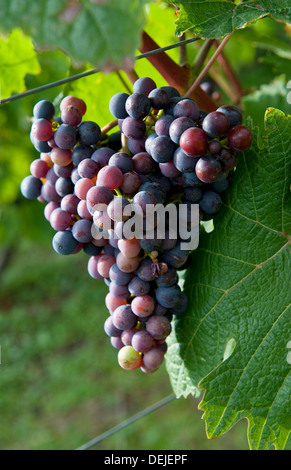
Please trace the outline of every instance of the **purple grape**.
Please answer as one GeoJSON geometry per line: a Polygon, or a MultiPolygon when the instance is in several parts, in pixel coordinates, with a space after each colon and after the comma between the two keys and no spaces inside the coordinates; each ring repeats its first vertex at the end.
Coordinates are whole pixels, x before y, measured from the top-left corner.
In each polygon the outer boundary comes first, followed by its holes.
{"type": "Polygon", "coordinates": [[[33,177],[35,176],[30,175],[25,178],[24,179],[21,184],[21,192],[23,196],[27,199],[32,199],[30,200],[37,199],[41,194],[42,186],[42,182],[40,179],[33,177]]]}
{"type": "Polygon", "coordinates": [[[127,110],[126,112],[125,106],[126,102],[130,95],[121,92],[114,95],[110,100],[109,105],[109,109],[112,115],[116,118],[121,119],[125,119],[128,115],[127,110]]]}
{"type": "Polygon", "coordinates": [[[241,125],[243,120],[243,115],[241,110],[236,106],[226,105],[227,106],[222,106],[217,109],[216,111],[224,114],[228,117],[230,124],[231,128],[237,125],[241,125]]]}
{"type": "Polygon", "coordinates": [[[176,149],[176,144],[168,137],[163,135],[157,137],[151,142],[150,149],[151,155],[154,160],[159,163],[164,163],[168,162],[173,159],[173,156],[176,149]]]}
{"type": "Polygon", "coordinates": [[[215,111],[210,113],[204,118],[202,126],[203,129],[210,138],[221,138],[226,137],[230,128],[230,122],[226,114],[219,112],[215,111]]]}
{"type": "Polygon", "coordinates": [[[141,119],[147,116],[150,110],[151,106],[151,102],[149,98],[145,95],[141,93],[134,93],[128,97],[125,104],[125,108],[128,115],[135,119],[141,119]]]}
{"type": "Polygon", "coordinates": [[[127,285],[121,286],[116,283],[113,281],[111,281],[109,289],[110,293],[116,298],[121,299],[127,299],[130,297],[130,293],[128,289],[127,285]]]}
{"type": "Polygon", "coordinates": [[[146,131],[146,126],[145,122],[141,119],[135,119],[131,117],[128,117],[123,121],[122,126],[122,131],[125,135],[126,137],[130,137],[135,139],[139,139],[143,137],[145,135],[146,131]]]}
{"type": "Polygon", "coordinates": [[[84,219],[84,220],[81,219],[75,223],[72,229],[72,233],[74,237],[78,242],[83,243],[87,243],[91,242],[92,238],[92,222],[84,219]]]}
{"type": "Polygon", "coordinates": [[[122,272],[115,263],[113,266],[111,266],[109,273],[109,277],[111,281],[114,281],[117,285],[124,286],[128,285],[130,282],[132,278],[132,274],[122,272]]]}
{"type": "Polygon", "coordinates": [[[133,164],[132,157],[126,153],[124,152],[118,152],[111,156],[108,163],[109,166],[114,166],[118,168],[122,171],[123,175],[125,173],[131,172],[133,169],[133,164]]]}
{"type": "Polygon", "coordinates": [[[145,353],[151,350],[154,345],[154,340],[150,333],[146,331],[138,331],[133,335],[131,343],[133,348],[138,352],[143,353],[145,353]]]}
{"type": "Polygon", "coordinates": [[[99,166],[92,158],[88,159],[86,158],[79,163],[78,168],[79,175],[83,178],[86,178],[91,179],[97,176],[97,174],[99,170],[99,166]]]}
{"type": "Polygon", "coordinates": [[[113,312],[112,317],[112,322],[114,326],[120,330],[124,331],[132,328],[136,326],[138,320],[136,316],[132,311],[130,305],[124,305],[120,306],[113,312]]]}
{"type": "Polygon", "coordinates": [[[203,195],[199,203],[200,207],[205,214],[211,214],[209,215],[215,214],[219,211],[222,205],[222,200],[220,194],[214,191],[206,191],[203,195]]]}
{"type": "Polygon", "coordinates": [[[146,331],[156,340],[162,340],[167,338],[171,332],[171,324],[167,317],[163,316],[158,316],[152,315],[148,320],[146,324],[146,331]]]}
{"type": "Polygon", "coordinates": [[[101,137],[101,130],[98,124],[94,122],[90,121],[83,121],[78,127],[78,135],[81,145],[89,146],[94,145],[96,145],[99,141],[101,137]]]}
{"type": "Polygon", "coordinates": [[[75,128],[66,124],[61,124],[56,131],[54,135],[54,139],[57,146],[63,150],[69,150],[73,148],[76,144],[77,142],[77,132],[75,128]]]}
{"type": "Polygon", "coordinates": [[[163,109],[170,105],[170,99],[168,94],[165,90],[160,88],[155,88],[157,89],[152,90],[148,96],[150,100],[151,104],[151,107],[155,109],[163,109]]]}
{"type": "Polygon", "coordinates": [[[71,231],[67,230],[65,231],[61,231],[56,233],[54,237],[52,242],[54,250],[59,254],[64,255],[70,255],[74,253],[78,246],[78,242],[73,236],[71,231]]]}
{"type": "Polygon", "coordinates": [[[153,79],[152,79],[148,77],[140,77],[140,78],[136,80],[133,86],[133,92],[136,93],[141,93],[147,96],[148,96],[151,91],[156,88],[156,84],[153,79]]]}
{"type": "Polygon", "coordinates": [[[131,295],[135,296],[139,296],[148,294],[150,291],[151,286],[149,282],[141,280],[138,276],[135,276],[130,282],[128,285],[128,289],[131,295]]]}
{"type": "Polygon", "coordinates": [[[46,100],[41,100],[34,106],[33,111],[33,116],[37,119],[44,119],[51,120],[54,116],[55,112],[55,108],[53,104],[50,102],[46,100]]]}
{"type": "Polygon", "coordinates": [[[178,102],[175,106],[173,110],[173,114],[175,118],[184,117],[190,118],[191,120],[195,122],[199,119],[200,113],[200,111],[198,106],[193,100],[186,98],[188,99],[183,99],[178,102]]]}
{"type": "Polygon", "coordinates": [[[191,156],[186,155],[184,151],[179,147],[175,152],[173,158],[173,159],[175,166],[180,172],[185,173],[190,173],[195,171],[195,168],[197,163],[199,159],[191,156]]]}
{"type": "Polygon", "coordinates": [[[196,174],[200,181],[204,183],[212,183],[217,180],[222,171],[222,168],[220,162],[212,156],[210,154],[209,156],[200,158],[197,163],[195,169],[196,174]]]}

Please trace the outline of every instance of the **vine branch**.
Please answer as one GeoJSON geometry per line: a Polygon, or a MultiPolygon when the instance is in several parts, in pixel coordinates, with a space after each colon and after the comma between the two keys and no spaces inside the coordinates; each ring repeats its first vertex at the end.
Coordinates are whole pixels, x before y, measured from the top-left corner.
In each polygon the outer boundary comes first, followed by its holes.
{"type": "MultiPolygon", "coordinates": [[[[190,87],[185,96],[189,97],[193,95],[200,84],[205,77],[216,60],[231,37],[233,35],[229,34],[224,39],[216,50],[215,52],[204,68],[198,76],[191,87],[190,87]]],[[[207,111],[206,108],[205,111],[207,111]]]]}

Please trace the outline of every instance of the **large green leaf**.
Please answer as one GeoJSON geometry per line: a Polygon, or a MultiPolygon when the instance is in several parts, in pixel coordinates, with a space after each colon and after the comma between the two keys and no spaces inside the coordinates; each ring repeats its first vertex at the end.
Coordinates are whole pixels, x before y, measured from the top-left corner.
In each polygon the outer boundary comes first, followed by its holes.
{"type": "Polygon", "coordinates": [[[0,39],[0,65],[1,87],[1,98],[9,96],[16,91],[23,91],[25,88],[25,78],[28,73],[32,74],[36,74],[40,73],[40,67],[34,47],[30,38],[25,36],[20,30],[14,30],[7,39],[0,39]]]}
{"type": "Polygon", "coordinates": [[[249,420],[249,439],[251,448],[266,448],[272,443],[282,449],[291,430],[291,406],[290,402],[291,366],[287,358],[288,351],[287,346],[291,339],[291,291],[290,287],[291,267],[291,195],[290,191],[291,173],[291,117],[273,108],[268,108],[265,118],[265,134],[260,149],[256,138],[251,150],[240,156],[232,187],[227,195],[223,208],[215,220],[215,232],[202,236],[199,249],[193,253],[191,266],[186,273],[185,288],[189,298],[189,307],[184,315],[175,320],[167,357],[167,366],[176,396],[199,395],[199,386],[207,390],[201,405],[207,424],[207,432],[210,437],[218,437],[240,418],[245,417],[249,420]]]}
{"type": "Polygon", "coordinates": [[[113,0],[99,1],[81,0],[77,1],[63,0],[0,0],[0,31],[8,32],[16,27],[20,27],[34,39],[37,46],[62,49],[77,63],[90,63],[100,67],[120,66],[128,58],[132,59],[140,43],[141,32],[145,22],[144,0],[113,0]]]}
{"type": "Polygon", "coordinates": [[[237,29],[242,29],[250,23],[266,16],[270,16],[280,21],[287,22],[291,22],[290,4],[289,0],[264,1],[260,0],[246,1],[238,3],[227,0],[178,0],[174,2],[169,1],[169,3],[173,3],[179,7],[176,34],[179,35],[188,30],[203,38],[219,38],[231,33],[237,29]]]}

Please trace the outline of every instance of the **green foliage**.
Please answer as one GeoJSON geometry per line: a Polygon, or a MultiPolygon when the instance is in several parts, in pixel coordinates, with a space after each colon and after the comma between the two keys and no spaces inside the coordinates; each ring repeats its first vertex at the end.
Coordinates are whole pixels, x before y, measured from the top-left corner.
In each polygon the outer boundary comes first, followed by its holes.
{"type": "Polygon", "coordinates": [[[37,45],[65,51],[77,64],[91,63],[99,67],[116,68],[128,59],[132,59],[140,43],[140,34],[145,23],[144,0],[111,0],[104,2],[92,2],[88,0],[82,0],[77,3],[69,3],[65,0],[2,0],[0,6],[0,19],[2,31],[9,31],[17,27],[21,28],[34,39],[37,45]]]}
{"type": "Polygon", "coordinates": [[[290,283],[291,261],[290,253],[291,237],[290,148],[291,118],[278,111],[270,108],[265,117],[266,133],[263,138],[263,146],[259,147],[255,139],[253,147],[239,160],[232,187],[225,199],[224,208],[215,221],[215,230],[210,234],[201,237],[200,248],[193,254],[191,266],[186,273],[185,288],[189,298],[189,309],[183,316],[175,321],[168,356],[168,369],[176,395],[199,394],[198,386],[207,389],[200,408],[204,411],[209,437],[217,437],[243,416],[249,419],[249,440],[252,449],[264,449],[273,444],[280,449],[283,449],[291,429],[290,414],[290,365],[287,361],[287,344],[290,339],[290,283]],[[236,346],[230,355],[225,353],[230,341],[236,346]]]}
{"type": "MultiPolygon", "coordinates": [[[[286,22],[291,21],[290,12],[290,4],[288,0],[282,1],[250,1],[237,3],[226,0],[179,0],[174,2],[180,9],[177,24],[176,34],[179,35],[186,31],[190,31],[203,38],[219,38],[231,33],[235,30],[244,28],[249,24],[259,19],[269,16],[275,19],[286,22]]],[[[169,3],[174,3],[169,0],[169,3]]]]}
{"type": "MultiPolygon", "coordinates": [[[[95,66],[104,69],[100,73],[26,98],[0,108],[0,250],[7,246],[17,255],[1,280],[0,342],[5,352],[6,367],[1,367],[1,433],[4,447],[49,448],[75,447],[141,408],[138,394],[131,392],[142,388],[144,397],[151,403],[159,394],[171,392],[165,367],[157,376],[129,376],[116,365],[116,355],[103,335],[105,286],[88,278],[86,263],[75,258],[61,259],[52,254],[51,241],[52,231],[43,217],[43,206],[35,202],[24,201],[19,192],[20,181],[28,174],[30,162],[39,156],[28,139],[33,106],[39,99],[50,99],[58,106],[63,95],[72,94],[85,100],[88,108],[86,119],[96,121],[101,127],[113,120],[107,106],[113,93],[132,90],[132,85],[125,71],[108,73],[129,64],[140,49],[142,28],[162,47],[179,40],[174,35],[176,19],[176,36],[188,31],[204,38],[220,38],[235,31],[224,52],[246,93],[240,102],[247,122],[254,124],[254,147],[239,159],[231,189],[215,222],[215,229],[203,234],[199,249],[193,253],[191,266],[185,273],[185,287],[190,299],[189,311],[174,322],[167,355],[167,367],[173,389],[178,396],[198,398],[205,391],[200,407],[204,414],[208,438],[221,436],[220,440],[208,443],[191,434],[190,427],[198,428],[198,411],[191,418],[184,402],[170,417],[166,441],[162,435],[165,421],[156,421],[152,431],[152,418],[147,419],[150,432],[144,437],[143,425],[111,442],[118,450],[131,445],[146,448],[246,448],[244,437],[231,442],[223,434],[242,418],[249,420],[248,437],[251,449],[284,448],[290,429],[290,365],[287,361],[287,345],[290,340],[290,232],[291,218],[290,175],[291,125],[290,106],[287,102],[287,83],[291,77],[290,29],[280,24],[290,21],[290,1],[255,1],[197,0],[168,2],[139,0],[78,1],[54,0],[1,0],[0,5],[1,98],[88,70],[95,66]],[[129,395],[137,407],[123,411],[129,395]],[[104,407],[109,411],[98,423],[104,407]],[[93,407],[97,418],[92,420],[92,401],[93,407]],[[19,240],[28,240],[28,245],[19,244],[19,240]],[[176,17],[173,4],[180,8],[176,17]],[[43,252],[42,243],[50,249],[43,252]],[[116,420],[111,416],[113,406],[116,420]]],[[[159,86],[166,85],[165,79],[148,61],[140,60],[134,65],[138,76],[151,76],[159,86]]],[[[188,47],[187,54],[190,69],[200,47],[201,41],[188,47]]],[[[212,69],[225,81],[228,75],[216,63],[212,69]]],[[[178,63],[179,49],[168,52],[170,57],[178,63]]],[[[220,104],[231,104],[223,92],[220,104]]],[[[240,422],[231,432],[242,429],[240,422]]]]}
{"type": "MultiPolygon", "coordinates": [[[[161,368],[158,375],[130,374],[118,367],[115,350],[111,347],[109,339],[104,334],[103,323],[108,314],[103,300],[108,289],[103,282],[91,279],[86,272],[86,256],[61,257],[51,252],[51,234],[46,223],[47,232],[43,237],[43,247],[36,242],[21,242],[10,264],[1,278],[0,303],[0,338],[2,363],[0,367],[0,425],[1,449],[54,450],[74,449],[140,411],[172,393],[165,368],[161,368]]],[[[210,442],[205,435],[204,425],[197,407],[197,401],[190,397],[186,400],[176,400],[159,411],[151,414],[101,443],[96,450],[161,449],[203,449],[207,450],[228,448],[246,450],[245,423],[238,426],[226,436],[210,442]]],[[[34,225],[40,224],[41,216],[36,212],[34,225]]]]}
{"type": "Polygon", "coordinates": [[[25,89],[25,78],[28,73],[37,74],[40,72],[40,67],[37,59],[37,55],[31,40],[31,38],[27,37],[19,30],[14,30],[7,39],[0,39],[0,65],[1,87],[1,98],[9,96],[16,91],[25,89]]]}

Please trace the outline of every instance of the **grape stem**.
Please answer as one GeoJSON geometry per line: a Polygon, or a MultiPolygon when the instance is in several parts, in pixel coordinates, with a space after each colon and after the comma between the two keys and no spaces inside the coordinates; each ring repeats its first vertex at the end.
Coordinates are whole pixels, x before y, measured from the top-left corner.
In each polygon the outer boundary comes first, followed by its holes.
{"type": "Polygon", "coordinates": [[[122,145],[122,152],[126,153],[130,155],[130,153],[127,142],[128,139],[127,138],[125,135],[125,134],[122,133],[121,137],[122,145]]]}
{"type": "Polygon", "coordinates": [[[132,94],[132,91],[125,80],[124,79],[119,71],[116,71],[116,74],[125,88],[129,94],[132,94]]]}
{"type": "MultiPolygon", "coordinates": [[[[188,64],[187,55],[187,48],[185,44],[179,47],[179,63],[181,67],[186,66],[187,62],[188,64]]],[[[185,40],[186,38],[186,36],[184,32],[180,38],[179,36],[179,40],[180,42],[185,40]]]]}
{"type": "MultiPolygon", "coordinates": [[[[219,56],[218,55],[217,61],[221,66],[225,72],[228,79],[231,85],[234,89],[237,96],[237,100],[238,102],[243,95],[244,95],[244,91],[241,85],[226,56],[223,50],[219,56]]],[[[214,45],[217,49],[219,46],[219,41],[215,40],[214,41],[214,45]]]]}
{"type": "Polygon", "coordinates": [[[137,81],[139,77],[135,70],[133,69],[129,70],[124,70],[124,72],[127,76],[131,83],[133,84],[137,81]]]}
{"type": "Polygon", "coordinates": [[[186,93],[185,96],[190,97],[194,94],[196,90],[199,86],[208,73],[210,69],[220,54],[227,43],[230,39],[232,35],[233,34],[228,34],[221,43],[203,69],[196,79],[193,84],[186,93]]]}
{"type": "Polygon", "coordinates": [[[231,102],[236,103],[238,102],[237,95],[233,89],[224,76],[214,67],[212,67],[209,72],[209,75],[221,89],[227,95],[231,102]]]}
{"type": "Polygon", "coordinates": [[[197,55],[194,64],[193,69],[196,74],[198,74],[201,70],[213,43],[214,40],[213,39],[209,39],[204,42],[197,55]]]}
{"type": "Polygon", "coordinates": [[[107,133],[118,125],[118,119],[115,119],[115,120],[109,123],[101,129],[101,132],[102,136],[106,135],[107,133]]]}

